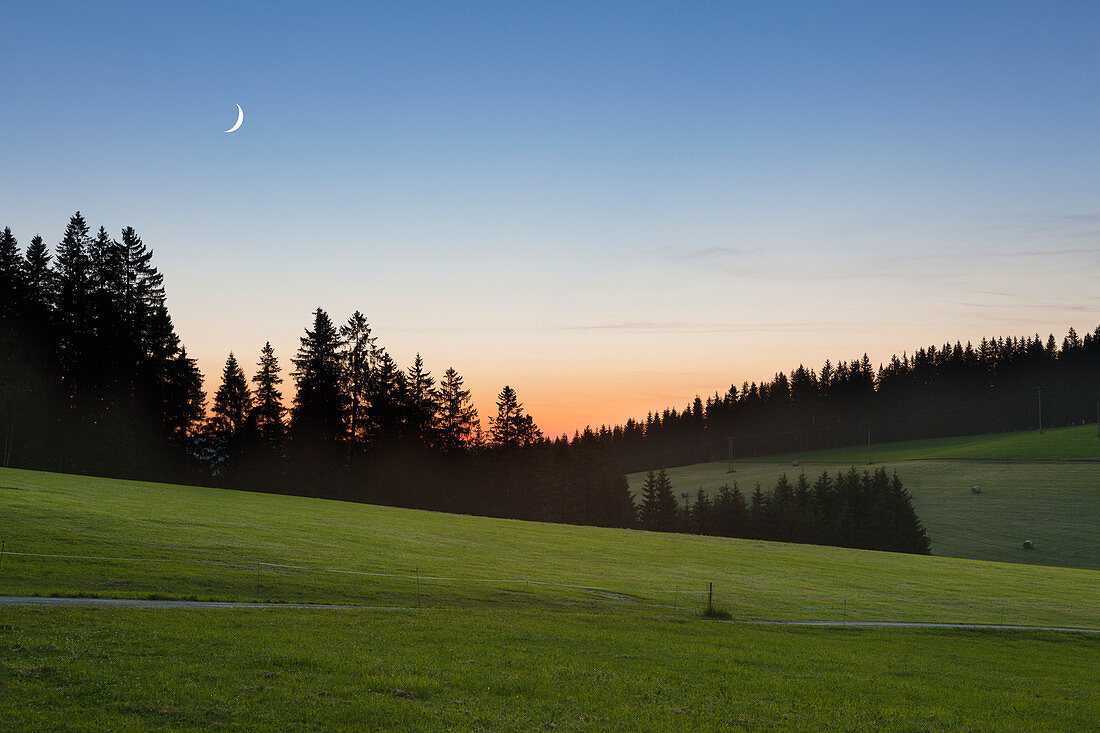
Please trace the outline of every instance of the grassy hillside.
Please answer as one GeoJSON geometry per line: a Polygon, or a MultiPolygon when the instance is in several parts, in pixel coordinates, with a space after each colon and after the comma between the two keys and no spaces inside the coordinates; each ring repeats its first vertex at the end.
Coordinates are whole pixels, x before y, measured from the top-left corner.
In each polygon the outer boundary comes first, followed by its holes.
{"type": "Polygon", "coordinates": [[[699,605],[702,590],[713,581],[724,604],[736,616],[775,618],[846,618],[951,621],[998,621],[1100,626],[1100,593],[1096,573],[818,547],[499,520],[311,499],[11,470],[0,471],[0,502],[7,553],[0,569],[0,592],[11,594],[92,594],[109,596],[284,600],[416,606],[468,606],[489,603],[522,606],[532,602],[578,605],[699,605]]]}
{"type": "Polygon", "coordinates": [[[2,469],[0,476],[0,528],[7,550],[0,565],[0,594],[76,594],[316,601],[401,606],[404,610],[163,610],[0,607],[0,730],[50,729],[72,724],[85,729],[287,729],[661,729],[822,730],[1083,729],[1097,716],[1089,678],[1100,649],[1098,637],[1035,632],[778,628],[700,620],[704,582],[714,581],[721,605],[738,617],[937,620],[1100,627],[1100,572],[486,519],[297,498],[2,469]]]}
{"type": "MultiPolygon", "coordinates": [[[[897,471],[914,498],[914,506],[929,531],[934,555],[989,560],[1100,569],[1100,542],[1096,542],[1096,527],[1100,520],[1100,463],[1085,459],[1100,451],[1094,425],[1034,433],[1016,433],[931,440],[871,446],[874,465],[897,471]],[[1024,539],[1032,539],[1036,549],[1027,552],[1022,546],[1024,539]],[[971,494],[971,485],[981,485],[982,494],[971,494]]],[[[809,452],[804,454],[735,461],[735,471],[728,474],[726,461],[674,468],[669,471],[675,490],[695,493],[700,487],[708,491],[735,481],[750,492],[757,482],[769,488],[782,472],[793,478],[804,470],[811,479],[824,470],[832,472],[866,464],[866,448],[809,452]]],[[[640,490],[645,473],[628,476],[633,490],[640,490]]]]}
{"type": "MultiPolygon", "coordinates": [[[[871,460],[878,463],[915,460],[952,459],[974,459],[1004,461],[1100,461],[1100,440],[1097,436],[1097,426],[1093,424],[1046,430],[1042,434],[1032,431],[977,435],[878,444],[871,442],[871,460]]],[[[797,460],[804,463],[867,463],[867,445],[854,447],[767,456],[759,459],[744,459],[750,462],[787,463],[797,460]]]]}

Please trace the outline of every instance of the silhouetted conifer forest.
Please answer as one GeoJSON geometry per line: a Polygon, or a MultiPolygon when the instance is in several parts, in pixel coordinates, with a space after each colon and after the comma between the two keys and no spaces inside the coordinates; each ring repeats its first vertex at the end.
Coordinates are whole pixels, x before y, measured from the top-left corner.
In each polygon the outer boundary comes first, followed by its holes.
{"type": "Polygon", "coordinates": [[[644,483],[638,514],[638,526],[648,530],[759,539],[924,554],[931,553],[930,540],[912,506],[909,493],[904,490],[898,475],[888,476],[884,468],[861,472],[854,469],[833,475],[822,473],[812,484],[803,472],[793,485],[783,474],[772,492],[765,493],[758,484],[747,499],[736,483],[709,494],[700,489],[692,500],[678,504],[666,471],[649,472],[644,483]]]}
{"type": "Polygon", "coordinates": [[[1067,425],[1094,419],[1100,385],[1100,328],[1082,338],[1071,329],[1063,340],[1010,337],[924,348],[874,369],[867,356],[816,370],[800,367],[763,384],[749,384],[638,420],[551,440],[543,436],[511,387],[503,387],[485,432],[460,374],[452,367],[435,377],[419,357],[403,369],[376,339],[364,314],[356,312],[339,324],[317,308],[296,352],[283,362],[268,342],[252,354],[228,354],[217,389],[208,401],[202,376],[177,336],[166,306],[163,278],[152,263],[152,254],[131,227],[116,239],[101,228],[94,233],[78,211],[53,252],[37,235],[22,249],[9,228],[0,233],[0,455],[3,465],[132,478],[210,483],[230,488],[289,493],[494,516],[927,552],[927,539],[899,482],[881,472],[779,482],[773,490],[744,497],[736,486],[678,507],[666,477],[652,476],[636,510],[623,473],[726,458],[732,435],[735,458],[866,443],[923,438],[1037,427],[1040,391],[1044,426],[1067,425]]]}
{"type": "Polygon", "coordinates": [[[0,465],[129,478],[208,483],[231,488],[288,493],[494,516],[625,527],[633,526],[635,513],[625,476],[606,447],[594,441],[546,440],[510,385],[503,387],[485,433],[462,376],[451,367],[437,380],[419,356],[403,370],[373,334],[365,316],[357,311],[340,325],[318,308],[286,368],[268,342],[255,355],[229,354],[211,401],[203,391],[203,377],[177,336],[166,306],[162,276],[152,264],[152,253],[130,227],[117,240],[101,228],[94,234],[80,212],[72,217],[54,255],[37,235],[22,252],[9,227],[0,236],[0,465]]]}
{"type": "Polygon", "coordinates": [[[866,355],[834,365],[828,360],[819,371],[801,365],[789,375],[780,372],[770,382],[732,385],[726,393],[696,399],[681,411],[673,408],[613,427],[587,428],[580,434],[609,447],[628,472],[728,459],[731,448],[734,459],[896,441],[1036,429],[1041,425],[1046,428],[1096,422],[1100,409],[1100,326],[1082,338],[1071,328],[1059,345],[1053,336],[983,338],[979,345],[957,343],[924,347],[874,368],[866,355]]]}

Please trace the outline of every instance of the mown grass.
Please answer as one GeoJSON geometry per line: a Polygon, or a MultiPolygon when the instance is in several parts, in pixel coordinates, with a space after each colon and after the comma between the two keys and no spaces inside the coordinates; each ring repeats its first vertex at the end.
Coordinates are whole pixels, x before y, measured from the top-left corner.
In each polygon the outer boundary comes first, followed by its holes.
{"type": "Polygon", "coordinates": [[[736,618],[911,620],[1100,626],[1100,585],[1097,572],[786,544],[501,520],[293,497],[11,470],[0,471],[0,500],[7,553],[0,568],[0,593],[320,602],[392,606],[457,607],[546,605],[573,608],[615,608],[677,606],[702,611],[707,583],[714,582],[716,602],[736,618]]]}
{"type": "MultiPolygon", "coordinates": [[[[1005,434],[872,446],[874,466],[898,472],[906,488],[914,493],[913,503],[931,538],[933,553],[940,556],[1100,569],[1100,546],[1095,528],[1100,521],[1100,463],[1082,460],[1090,446],[1100,452],[1094,425],[1028,434],[1005,434]],[[1035,550],[1023,549],[1024,539],[1034,540],[1035,550]],[[981,485],[981,494],[972,494],[972,485],[981,485]],[[1066,460],[1054,459],[1058,455],[1074,457],[1066,460]]],[[[769,489],[784,472],[792,480],[803,471],[812,480],[823,471],[833,472],[866,467],[866,448],[810,452],[800,455],[735,461],[733,474],[725,461],[673,468],[668,470],[678,497],[680,492],[715,491],[720,485],[737,483],[747,495],[758,483],[769,489]]],[[[639,473],[628,476],[632,489],[638,493],[646,474],[639,473]]]]}
{"type": "Polygon", "coordinates": [[[404,612],[255,610],[189,611],[58,609],[4,609],[0,622],[0,729],[42,730],[71,725],[81,729],[378,730],[865,730],[890,731],[1017,730],[1088,730],[1096,721],[1095,681],[1100,639],[1061,634],[938,631],[783,629],[674,618],[651,612],[597,613],[556,609],[457,609],[404,612]]]}
{"type": "Polygon", "coordinates": [[[0,565],[0,593],[355,603],[403,607],[398,610],[0,608],[0,730],[46,729],[431,730],[1077,730],[1092,724],[1098,713],[1093,691],[1100,638],[1076,633],[766,627],[738,622],[744,618],[910,620],[1100,627],[1100,572],[498,520],[300,498],[0,469],[0,530],[8,551],[0,565]],[[702,619],[707,581],[715,582],[715,603],[736,619],[731,623],[702,619]]]}

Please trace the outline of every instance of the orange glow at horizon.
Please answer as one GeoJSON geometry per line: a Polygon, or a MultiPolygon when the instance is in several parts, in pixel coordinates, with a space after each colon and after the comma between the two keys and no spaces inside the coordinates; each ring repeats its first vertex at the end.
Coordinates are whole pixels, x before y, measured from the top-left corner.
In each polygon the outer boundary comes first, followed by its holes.
{"type": "MultiPolygon", "coordinates": [[[[945,324],[928,324],[918,328],[899,328],[884,338],[855,327],[791,335],[757,334],[719,341],[686,333],[664,337],[678,346],[655,350],[649,343],[620,338],[612,347],[577,344],[571,349],[522,358],[496,353],[453,355],[441,359],[420,351],[436,382],[452,364],[464,378],[484,429],[495,412],[495,401],[504,384],[511,386],[546,437],[570,436],[583,428],[621,425],[628,419],[644,420],[649,412],[660,412],[668,408],[683,409],[696,397],[723,396],[732,384],[740,390],[743,383],[769,381],[779,372],[789,373],[801,364],[819,371],[824,362],[852,361],[867,353],[875,368],[895,354],[912,353],[917,348],[957,341],[978,343],[983,336],[1052,332],[1059,341],[1071,325],[1081,334],[1095,330],[1096,324],[1081,322],[1018,328],[1000,335],[978,323],[951,334],[945,324]],[[584,363],[583,371],[572,364],[584,363]]],[[[204,373],[208,407],[218,386],[225,357],[212,355],[206,342],[197,351],[200,370],[204,373]]],[[[292,349],[274,344],[282,369],[284,402],[289,406],[293,400],[292,349]]],[[[249,378],[254,373],[259,344],[254,355],[235,348],[234,352],[249,378]]],[[[418,351],[399,346],[392,351],[400,366],[405,369],[418,351]]]]}

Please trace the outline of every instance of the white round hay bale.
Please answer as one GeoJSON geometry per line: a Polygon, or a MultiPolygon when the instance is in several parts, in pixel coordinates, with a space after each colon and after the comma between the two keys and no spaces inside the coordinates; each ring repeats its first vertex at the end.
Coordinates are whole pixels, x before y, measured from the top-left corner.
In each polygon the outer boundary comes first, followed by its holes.
{"type": "Polygon", "coordinates": [[[974,494],[980,494],[981,492],[981,487],[978,485],[973,485],[971,488],[971,492],[974,494]]]}
{"type": "Polygon", "coordinates": [[[1029,538],[1023,542],[1023,548],[1026,550],[1030,550],[1034,549],[1034,543],[1029,538]]]}

